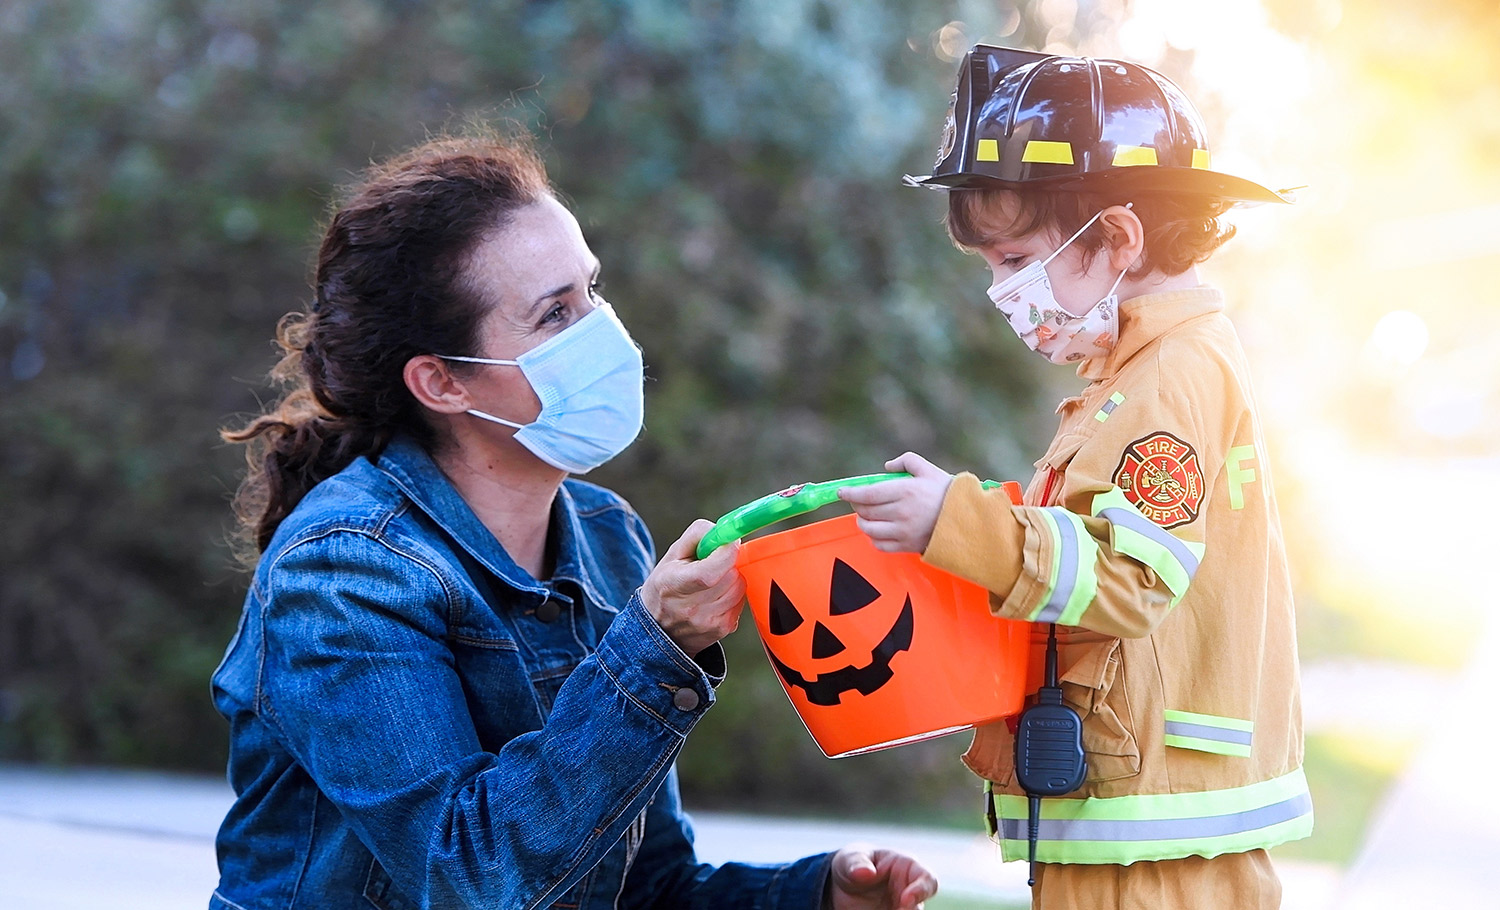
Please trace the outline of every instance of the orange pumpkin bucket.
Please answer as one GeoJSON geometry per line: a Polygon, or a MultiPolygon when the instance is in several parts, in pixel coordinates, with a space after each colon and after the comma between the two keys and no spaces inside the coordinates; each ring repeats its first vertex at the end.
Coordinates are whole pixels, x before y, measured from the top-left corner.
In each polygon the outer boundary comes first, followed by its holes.
{"type": "MultiPolygon", "coordinates": [[[[994,618],[984,588],[924,563],[917,554],[881,552],[858,528],[852,514],[748,541],[742,546],[737,565],[747,583],[747,598],[767,655],[796,711],[823,752],[832,758],[869,752],[932,738],[1018,713],[1024,704],[1031,624],[994,618]]],[[[699,546],[700,556],[756,528],[832,501],[838,488],[905,476],[873,475],[791,488],[725,515],[699,546]]],[[[1012,501],[1019,503],[1020,486],[1003,484],[1012,501]]]]}

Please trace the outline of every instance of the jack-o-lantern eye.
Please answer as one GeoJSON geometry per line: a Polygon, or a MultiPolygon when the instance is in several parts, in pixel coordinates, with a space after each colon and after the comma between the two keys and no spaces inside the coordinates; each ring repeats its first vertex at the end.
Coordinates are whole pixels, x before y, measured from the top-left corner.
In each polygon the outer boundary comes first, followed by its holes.
{"type": "Polygon", "coordinates": [[[802,624],[803,618],[777,583],[772,581],[769,600],[769,625],[772,633],[778,635],[789,634],[802,624]]]}
{"type": "Polygon", "coordinates": [[[832,572],[829,615],[841,615],[854,612],[868,606],[880,597],[880,592],[855,570],[840,559],[835,559],[832,572]]]}

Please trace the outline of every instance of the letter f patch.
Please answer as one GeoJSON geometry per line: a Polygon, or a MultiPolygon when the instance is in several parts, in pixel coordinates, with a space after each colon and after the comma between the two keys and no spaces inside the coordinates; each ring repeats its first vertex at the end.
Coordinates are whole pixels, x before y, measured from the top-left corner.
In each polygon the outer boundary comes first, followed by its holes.
{"type": "Polygon", "coordinates": [[[1248,462],[1252,463],[1258,458],[1254,444],[1234,447],[1229,450],[1226,462],[1226,470],[1231,510],[1240,510],[1244,508],[1244,486],[1257,480],[1255,468],[1244,465],[1248,462]]]}

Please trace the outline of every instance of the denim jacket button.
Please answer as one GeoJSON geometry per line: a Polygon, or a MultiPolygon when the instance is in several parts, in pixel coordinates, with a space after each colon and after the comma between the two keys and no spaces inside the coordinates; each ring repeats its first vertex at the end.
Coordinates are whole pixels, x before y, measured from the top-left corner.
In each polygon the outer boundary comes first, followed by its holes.
{"type": "Polygon", "coordinates": [[[693,711],[700,705],[701,699],[698,693],[692,688],[683,687],[678,689],[673,696],[673,705],[678,709],[685,712],[693,711]]]}
{"type": "Polygon", "coordinates": [[[535,612],[536,618],[545,623],[550,623],[556,621],[561,614],[561,606],[557,601],[549,599],[538,607],[535,612]]]}

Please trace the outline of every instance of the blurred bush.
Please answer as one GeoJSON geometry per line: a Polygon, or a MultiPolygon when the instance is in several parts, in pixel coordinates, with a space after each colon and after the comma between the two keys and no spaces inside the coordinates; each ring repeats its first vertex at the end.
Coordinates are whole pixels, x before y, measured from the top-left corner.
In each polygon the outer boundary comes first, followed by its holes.
{"type": "MultiPolygon", "coordinates": [[[[275,320],[307,296],[306,268],[329,197],[366,163],[472,118],[517,117],[538,133],[555,180],[572,202],[605,269],[608,293],[646,350],[650,378],[646,435],[596,478],[632,499],[664,545],[687,524],[793,482],[869,472],[906,448],[995,477],[1028,476],[1027,452],[1052,429],[1030,364],[999,354],[1005,325],[985,311],[983,268],[946,245],[939,196],[901,188],[898,177],[930,163],[962,36],[957,19],[1023,44],[1039,26],[1004,3],[827,0],[420,3],[407,0],[6,0],[0,11],[0,503],[0,759],[222,767],[225,729],[208,702],[207,679],[233,630],[244,585],[224,544],[241,455],[217,442],[215,428],[261,406],[275,320]]],[[[732,640],[734,676],[682,762],[691,799],[814,807],[910,792],[913,802],[956,807],[973,793],[953,742],[834,764],[821,759],[789,709],[747,628],[732,640]]]]}

